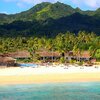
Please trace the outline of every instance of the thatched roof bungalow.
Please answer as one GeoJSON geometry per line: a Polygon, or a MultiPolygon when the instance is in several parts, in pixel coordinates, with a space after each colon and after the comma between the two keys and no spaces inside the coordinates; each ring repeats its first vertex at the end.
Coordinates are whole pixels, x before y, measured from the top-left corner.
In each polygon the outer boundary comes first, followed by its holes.
{"type": "Polygon", "coordinates": [[[4,57],[0,56],[0,66],[14,66],[16,63],[16,59],[15,59],[11,57],[4,57]]]}
{"type": "Polygon", "coordinates": [[[83,61],[81,60],[86,61],[87,61],[91,60],[91,56],[89,52],[90,51],[86,51],[80,52],[76,54],[74,53],[76,52],[69,51],[69,52],[65,54],[66,59],[70,60],[75,59],[73,60],[83,61]]]}
{"type": "Polygon", "coordinates": [[[3,55],[6,57],[11,57],[17,59],[19,59],[30,58],[31,56],[29,52],[25,50],[21,51],[20,51],[9,53],[3,55]]]}
{"type": "Polygon", "coordinates": [[[85,58],[90,58],[91,56],[90,57],[90,52],[88,51],[84,51],[81,53],[77,54],[78,57],[85,58]]]}
{"type": "Polygon", "coordinates": [[[81,53],[77,54],[76,58],[79,58],[77,59],[87,61],[91,60],[91,56],[89,51],[84,51],[81,53]]]}
{"type": "Polygon", "coordinates": [[[36,52],[36,54],[37,54],[40,56],[40,60],[50,61],[48,62],[52,61],[55,61],[61,57],[60,53],[56,52],[48,51],[43,51],[41,52],[36,52]]]}
{"type": "Polygon", "coordinates": [[[60,57],[60,54],[57,52],[49,52],[46,51],[42,52],[37,52],[37,54],[38,54],[42,57],[53,57],[51,56],[56,57],[60,57]]]}

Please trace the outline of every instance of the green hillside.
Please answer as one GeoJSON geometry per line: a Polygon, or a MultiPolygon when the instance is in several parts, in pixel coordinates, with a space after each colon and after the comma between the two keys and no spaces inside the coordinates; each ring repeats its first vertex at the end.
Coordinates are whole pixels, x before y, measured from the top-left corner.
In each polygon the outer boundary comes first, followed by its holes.
{"type": "Polygon", "coordinates": [[[92,31],[99,35],[100,31],[100,8],[95,11],[82,11],[81,9],[77,8],[75,8],[75,9],[68,5],[58,2],[53,4],[48,2],[44,2],[40,4],[39,4],[28,10],[17,14],[9,15],[4,14],[0,14],[0,36],[41,36],[45,35],[49,37],[50,36],[55,36],[59,33],[61,32],[63,33],[69,31],[74,32],[77,34],[79,30],[85,31],[92,32],[92,31]]]}

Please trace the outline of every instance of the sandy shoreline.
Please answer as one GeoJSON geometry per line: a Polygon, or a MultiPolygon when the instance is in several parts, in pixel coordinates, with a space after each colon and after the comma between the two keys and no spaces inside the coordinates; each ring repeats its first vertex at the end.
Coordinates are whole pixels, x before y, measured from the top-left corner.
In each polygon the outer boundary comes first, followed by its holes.
{"type": "Polygon", "coordinates": [[[25,84],[40,83],[45,83],[60,82],[93,82],[100,81],[100,73],[85,73],[87,74],[79,73],[75,74],[74,72],[74,74],[70,73],[71,74],[54,74],[40,75],[34,75],[20,76],[0,76],[0,85],[4,85],[19,84],[25,84]]]}
{"type": "Polygon", "coordinates": [[[96,69],[97,68],[87,68],[81,69],[78,67],[79,68],[72,67],[68,69],[60,68],[62,67],[57,68],[53,68],[53,67],[51,68],[10,68],[0,69],[0,85],[4,85],[17,84],[25,84],[40,83],[45,83],[60,82],[89,82],[100,81],[100,68],[96,69]]]}

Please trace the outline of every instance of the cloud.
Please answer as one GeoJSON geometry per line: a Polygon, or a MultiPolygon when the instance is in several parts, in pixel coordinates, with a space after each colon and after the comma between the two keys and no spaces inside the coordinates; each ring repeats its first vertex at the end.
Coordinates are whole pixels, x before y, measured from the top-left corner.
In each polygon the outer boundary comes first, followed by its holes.
{"type": "MultiPolygon", "coordinates": [[[[73,1],[73,3],[80,7],[83,6],[85,7],[86,6],[90,8],[91,8],[95,9],[100,7],[100,0],[73,0],[73,1]]],[[[72,1],[72,0],[69,0],[71,1],[72,1]]]]}
{"type": "Polygon", "coordinates": [[[10,2],[16,2],[29,4],[37,4],[43,2],[53,2],[62,1],[60,0],[5,0],[3,1],[10,2]]]}
{"type": "Polygon", "coordinates": [[[3,12],[0,12],[0,14],[7,14],[9,13],[5,11],[1,11],[3,12]]]}
{"type": "Polygon", "coordinates": [[[3,1],[8,2],[12,1],[14,0],[5,0],[3,1]]]}
{"type": "Polygon", "coordinates": [[[25,8],[26,7],[25,4],[19,2],[18,1],[17,6],[21,8],[25,8]]]}
{"type": "Polygon", "coordinates": [[[61,2],[65,3],[72,2],[69,4],[72,4],[81,8],[83,5],[85,7],[86,5],[86,7],[95,9],[100,7],[100,0],[5,0],[3,1],[10,2],[14,2],[18,5],[16,6],[22,7],[23,6],[24,7],[26,5],[35,5],[42,2],[52,2],[53,3],[58,1],[61,2]]]}
{"type": "Polygon", "coordinates": [[[55,3],[53,2],[62,1],[60,0],[19,0],[22,2],[29,4],[37,4],[43,2],[50,2],[55,3]]]}
{"type": "Polygon", "coordinates": [[[3,0],[6,2],[12,2],[16,3],[16,5],[20,7],[24,7],[26,5],[34,5],[38,4],[42,2],[52,2],[53,3],[59,1],[57,0],[3,0]]]}

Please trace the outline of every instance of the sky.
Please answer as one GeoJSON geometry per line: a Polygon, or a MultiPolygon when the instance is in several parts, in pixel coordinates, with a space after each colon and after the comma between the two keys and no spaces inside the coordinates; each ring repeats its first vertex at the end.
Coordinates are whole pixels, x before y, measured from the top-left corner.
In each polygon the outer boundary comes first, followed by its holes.
{"type": "Polygon", "coordinates": [[[24,11],[29,9],[35,5],[42,2],[50,2],[54,3],[58,1],[72,6],[74,8],[78,7],[83,10],[95,10],[99,8],[100,8],[100,0],[0,0],[0,13],[14,14],[17,13],[24,11]]]}

